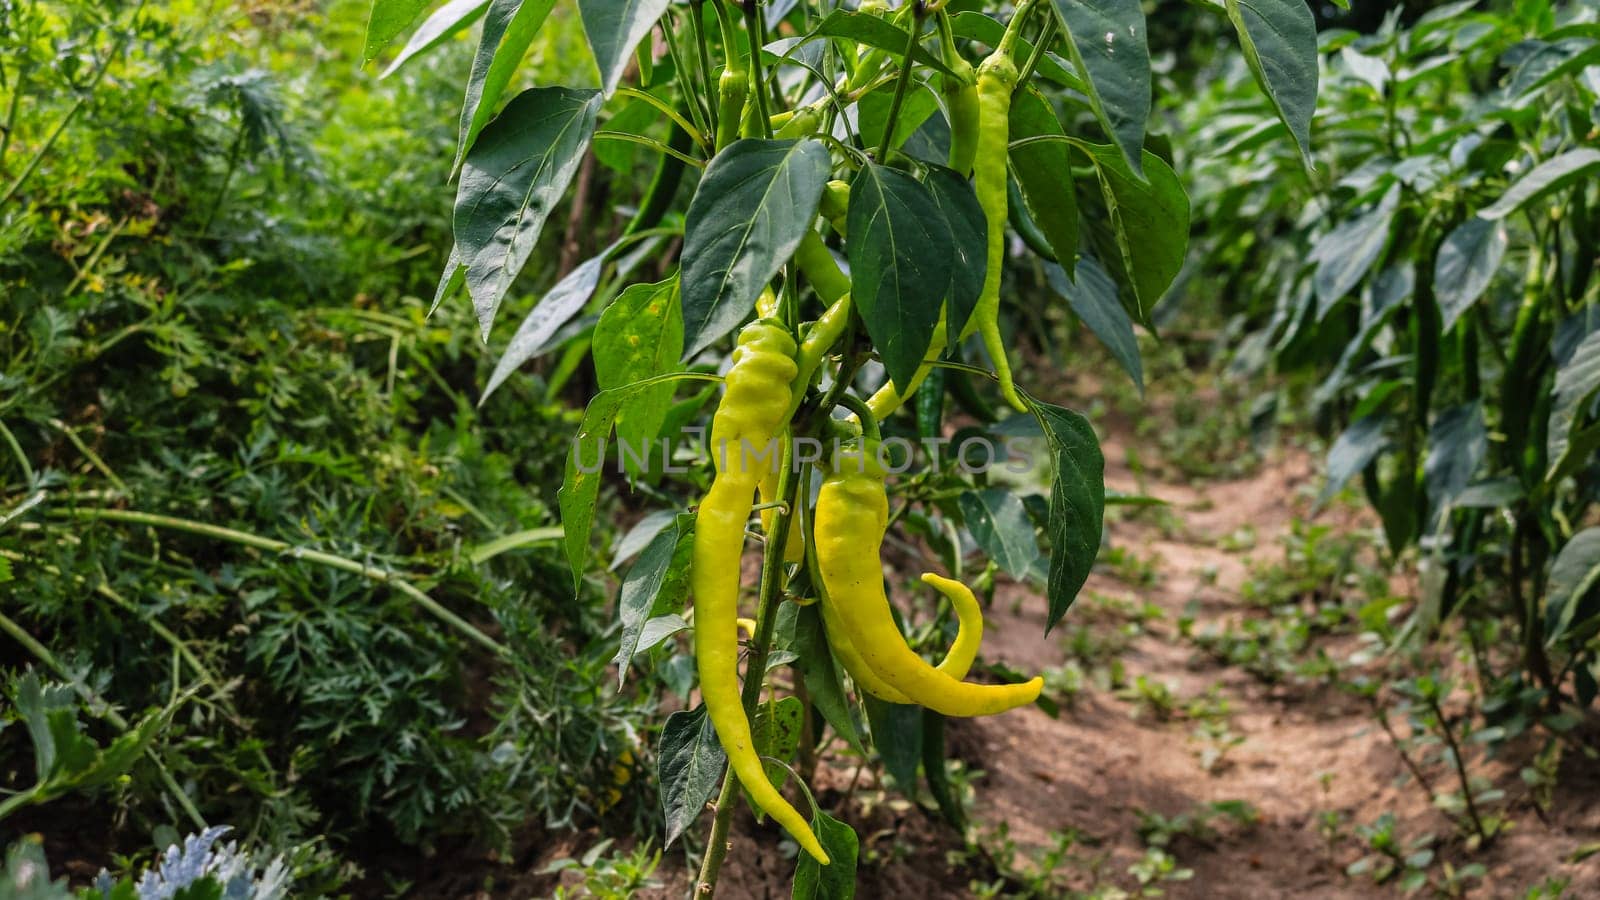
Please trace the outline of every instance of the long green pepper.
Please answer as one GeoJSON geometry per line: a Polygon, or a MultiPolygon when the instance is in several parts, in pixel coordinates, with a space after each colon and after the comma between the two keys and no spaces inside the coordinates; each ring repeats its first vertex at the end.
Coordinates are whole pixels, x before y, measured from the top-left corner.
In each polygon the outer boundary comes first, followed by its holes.
{"type": "Polygon", "coordinates": [[[1004,262],[1005,232],[1008,217],[1007,164],[1011,96],[1017,84],[1019,73],[1008,46],[1002,41],[1002,46],[984,60],[977,69],[978,143],[974,180],[977,197],[986,217],[987,250],[985,279],[977,304],[961,335],[963,339],[975,332],[980,335],[996,369],[1003,396],[1017,410],[1027,410],[1017,393],[998,322],[1002,267],[1004,262]]]}

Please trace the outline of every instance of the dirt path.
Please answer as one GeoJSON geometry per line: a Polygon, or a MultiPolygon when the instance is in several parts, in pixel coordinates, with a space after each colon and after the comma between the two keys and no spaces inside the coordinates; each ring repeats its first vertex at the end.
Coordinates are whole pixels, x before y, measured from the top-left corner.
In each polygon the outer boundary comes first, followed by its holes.
{"type": "MultiPolygon", "coordinates": [[[[1515,765],[1489,769],[1508,791],[1515,828],[1487,852],[1469,856],[1406,773],[1400,758],[1366,701],[1330,687],[1266,682],[1239,667],[1218,662],[1180,634],[1179,619],[1193,619],[1189,634],[1202,634],[1262,613],[1241,599],[1251,573],[1281,558],[1296,520],[1309,514],[1320,466],[1303,451],[1281,450],[1258,472],[1244,479],[1197,485],[1136,480],[1123,461],[1122,438],[1106,440],[1107,487],[1166,499],[1176,517],[1161,525],[1127,519],[1108,522],[1109,544],[1155,567],[1155,584],[1133,585],[1100,565],[1061,627],[1072,629],[1075,616],[1088,617],[1091,635],[1127,627],[1094,615],[1097,595],[1154,605],[1132,639],[1117,655],[1126,671],[1122,682],[1167,685],[1177,708],[1163,720],[1134,694],[1089,688],[1055,719],[1034,707],[1002,717],[959,724],[957,733],[980,747],[988,777],[978,791],[979,818],[1006,825],[1017,844],[1050,848],[1054,832],[1076,829],[1096,843],[1068,859],[1079,889],[1088,888],[1097,856],[1101,880],[1136,889],[1128,869],[1147,854],[1140,832],[1141,814],[1194,817],[1204,804],[1247,802],[1260,818],[1252,823],[1218,812],[1211,834],[1178,834],[1167,849],[1194,877],[1159,884],[1171,897],[1367,897],[1399,894],[1397,887],[1344,873],[1363,854],[1353,830],[1392,810],[1406,835],[1435,832],[1456,868],[1476,862],[1487,867],[1484,882],[1467,882],[1471,896],[1520,897],[1550,874],[1572,878],[1567,897],[1600,897],[1600,859],[1565,865],[1564,859],[1600,834],[1600,802],[1591,779],[1569,771],[1567,782],[1592,788],[1559,793],[1546,825],[1523,802],[1515,765]],[[1207,771],[1201,753],[1220,743],[1196,733],[1207,722],[1225,727],[1226,756],[1207,771]],[[1254,532],[1253,546],[1222,549],[1230,536],[1254,532]],[[1183,710],[1198,699],[1199,714],[1183,710]]],[[[997,600],[987,655],[1028,672],[1064,663],[1061,641],[1038,639],[1047,609],[1042,595],[1013,585],[997,600]]],[[[1343,659],[1362,649],[1350,638],[1327,640],[1326,653],[1343,659]]],[[[1336,511],[1321,516],[1341,530],[1364,527],[1354,516],[1336,511]]]]}

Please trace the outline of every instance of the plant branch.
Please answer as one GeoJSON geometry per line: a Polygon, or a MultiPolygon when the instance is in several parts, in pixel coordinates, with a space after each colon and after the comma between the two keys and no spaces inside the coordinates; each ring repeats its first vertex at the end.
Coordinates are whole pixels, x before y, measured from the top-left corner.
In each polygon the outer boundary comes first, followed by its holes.
{"type": "Polygon", "coordinates": [[[601,130],[594,133],[594,139],[612,140],[635,143],[648,147],[666,155],[671,156],[685,163],[698,169],[704,169],[707,164],[703,161],[695,158],[681,152],[656,139],[645,136],[623,132],[606,130],[601,130]]]}
{"type": "Polygon", "coordinates": [[[908,32],[908,38],[894,96],[891,104],[877,157],[880,163],[886,161],[891,147],[897,122],[911,79],[911,74],[923,19],[923,6],[920,0],[912,0],[912,19],[908,32]]]}
{"type": "Polygon", "coordinates": [[[0,197],[0,208],[5,207],[20,190],[22,186],[32,175],[68,126],[76,117],[96,90],[114,60],[120,55],[132,33],[133,27],[147,0],[140,0],[130,15],[126,27],[118,37],[87,84],[37,150],[0,197]]]}
{"type": "Polygon", "coordinates": [[[73,517],[111,521],[162,528],[213,538],[316,563],[353,574],[393,588],[406,596],[427,612],[459,632],[465,637],[503,658],[512,659],[511,651],[416,587],[396,573],[333,554],[293,545],[287,542],[196,521],[130,510],[95,508],[71,508],[64,513],[73,517]]]}

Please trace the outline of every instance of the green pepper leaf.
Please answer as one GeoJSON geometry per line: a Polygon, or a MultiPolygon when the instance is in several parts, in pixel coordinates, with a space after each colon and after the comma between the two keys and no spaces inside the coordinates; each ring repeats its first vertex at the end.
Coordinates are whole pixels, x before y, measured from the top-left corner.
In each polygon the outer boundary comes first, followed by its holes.
{"type": "Polygon", "coordinates": [[[459,170],[469,152],[493,115],[514,74],[554,5],[555,0],[492,0],[485,15],[478,46],[471,68],[460,118],[458,147],[452,169],[459,170]]]}
{"type": "Polygon", "coordinates": [[[851,826],[818,810],[813,821],[813,831],[830,860],[830,865],[823,866],[807,853],[801,853],[798,859],[792,887],[792,900],[852,900],[855,895],[856,874],[859,850],[859,839],[851,826]]]}
{"type": "Polygon", "coordinates": [[[1455,323],[1484,293],[1498,270],[1508,246],[1508,233],[1503,223],[1475,217],[1452,230],[1440,246],[1435,265],[1434,286],[1441,314],[1441,330],[1448,333],[1455,323]]]}
{"type": "Polygon", "coordinates": [[[951,232],[953,252],[950,286],[946,301],[947,333],[951,346],[956,344],[980,297],[987,269],[986,236],[986,218],[971,182],[951,169],[937,165],[928,165],[924,179],[951,232]]]}
{"type": "Polygon", "coordinates": [[[483,133],[464,161],[454,209],[453,226],[459,262],[466,267],[466,283],[485,335],[505,294],[531,255],[547,217],[572,180],[593,132],[602,97],[598,91],[554,87],[530,89],[517,96],[483,133]]]}
{"type": "Polygon", "coordinates": [[[695,822],[717,790],[719,780],[727,764],[727,757],[720,744],[704,705],[689,711],[679,711],[670,715],[662,729],[658,755],[658,780],[666,827],[666,845],[670,845],[695,822]]]}
{"type": "Polygon", "coordinates": [[[685,357],[691,357],[732,330],[748,315],[761,291],[793,253],[812,224],[830,171],[830,156],[823,144],[813,140],[794,141],[743,139],[730,144],[708,165],[688,209],[682,258],[682,312],[685,330],[685,357]]]}
{"type": "Polygon", "coordinates": [[[1152,85],[1146,23],[1140,0],[1052,0],[1052,6],[1069,37],[1067,44],[1071,59],[1085,83],[1094,113],[1107,134],[1120,149],[1134,180],[1142,180],[1142,149],[1151,106],[1152,85]]]}
{"type": "Polygon", "coordinates": [[[644,548],[623,579],[618,596],[618,612],[622,634],[618,651],[612,661],[618,670],[618,690],[622,688],[632,659],[640,649],[642,634],[648,621],[682,607],[688,593],[694,517],[685,512],[674,516],[673,526],[658,532],[644,548]]]}
{"type": "Polygon", "coordinates": [[[380,74],[380,78],[387,78],[408,61],[433,49],[478,20],[484,13],[490,0],[451,0],[429,16],[410,38],[405,46],[380,74]]]}
{"type": "Polygon", "coordinates": [[[604,93],[609,96],[615,91],[634,49],[651,30],[669,6],[669,0],[578,0],[580,17],[599,69],[604,93]]]}
{"type": "Polygon", "coordinates": [[[429,0],[373,0],[366,26],[362,60],[364,64],[371,61],[381,50],[408,28],[429,4],[429,0]]]}
{"type": "Polygon", "coordinates": [[[574,590],[578,590],[587,561],[595,507],[607,456],[608,441],[619,410],[624,402],[637,392],[659,383],[681,379],[716,380],[716,377],[690,371],[658,376],[628,385],[599,392],[590,401],[568,454],[563,481],[557,495],[561,521],[564,532],[564,548],[573,577],[574,590]]]}
{"type": "Polygon", "coordinates": [[[1316,23],[1311,10],[1304,0],[1225,0],[1228,16],[1234,26],[1252,74],[1290,133],[1307,171],[1311,171],[1310,132],[1318,94],[1318,52],[1316,23]]]}
{"type": "Polygon", "coordinates": [[[1115,245],[1099,257],[1108,268],[1114,263],[1132,289],[1134,304],[1130,312],[1138,322],[1149,324],[1149,311],[1160,300],[1180,272],[1187,251],[1190,213],[1189,200],[1178,178],[1167,163],[1148,151],[1144,155],[1144,180],[1129,171],[1114,147],[1073,140],[1073,144],[1089,155],[1099,179],[1115,245]]]}
{"type": "MultiPolygon", "coordinates": [[[[1079,243],[1079,213],[1072,179],[1062,175],[1071,171],[1069,148],[1064,142],[1048,141],[1028,144],[1009,150],[1010,161],[1028,213],[1043,233],[1066,275],[1073,278],[1079,243]]],[[[1035,88],[1025,88],[1014,96],[1010,111],[1010,135],[1013,142],[1041,135],[1065,135],[1064,129],[1048,100],[1035,88]]]]}
{"type": "Polygon", "coordinates": [[[986,488],[982,490],[962,492],[958,501],[965,524],[980,548],[1006,572],[1018,580],[1024,580],[1040,553],[1033,526],[1020,499],[1011,491],[1001,488],[986,488]]]}
{"type": "MultiPolygon", "coordinates": [[[[592,350],[597,382],[602,389],[609,389],[646,378],[682,370],[683,325],[678,310],[677,276],[658,283],[633,285],[625,290],[603,311],[592,338],[592,350]]],[[[640,391],[623,404],[616,427],[619,443],[625,450],[621,458],[630,475],[637,476],[642,460],[647,464],[672,400],[675,385],[665,382],[640,391]]]]}
{"type": "Polygon", "coordinates": [[[1073,311],[1107,348],[1133,381],[1142,396],[1144,391],[1142,360],[1132,321],[1118,299],[1116,285],[1098,261],[1091,256],[1080,259],[1076,281],[1069,280],[1059,265],[1047,264],[1045,270],[1047,281],[1053,290],[1067,300],[1073,311]]]}
{"type": "Polygon", "coordinates": [[[1049,609],[1046,627],[1047,634],[1071,606],[1093,566],[1101,545],[1105,499],[1104,458],[1092,427],[1083,416],[1073,411],[1041,402],[1024,394],[1026,401],[1041,426],[1054,462],[1047,531],[1051,544],[1047,589],[1049,609]]]}
{"type": "Polygon", "coordinates": [[[894,385],[905,387],[929,350],[942,303],[950,287],[955,249],[950,228],[931,190],[906,173],[869,162],[852,179],[847,219],[847,253],[851,269],[854,302],[894,385]]]}

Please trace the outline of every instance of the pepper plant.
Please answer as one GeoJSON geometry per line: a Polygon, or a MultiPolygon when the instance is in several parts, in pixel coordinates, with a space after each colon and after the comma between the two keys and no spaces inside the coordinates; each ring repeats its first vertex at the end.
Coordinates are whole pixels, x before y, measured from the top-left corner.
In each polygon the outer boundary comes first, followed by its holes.
{"type": "MultiPolygon", "coordinates": [[[[512,88],[529,47],[555,11],[554,0],[453,0],[423,18],[427,0],[375,0],[366,34],[368,59],[410,30],[391,68],[480,22],[455,159],[454,245],[434,302],[466,289],[485,335],[570,188],[569,243],[604,234],[604,250],[563,270],[507,343],[485,397],[534,357],[560,351],[546,383],[559,389],[588,358],[599,390],[588,403],[558,495],[575,587],[591,569],[591,531],[613,430],[626,481],[673,504],[632,542],[639,555],[620,585],[618,670],[692,626],[702,706],[672,715],[661,734],[657,765],[670,842],[717,796],[698,891],[714,893],[740,791],[801,844],[796,893],[848,897],[857,853],[854,831],[822,810],[788,763],[813,756],[823,728],[861,750],[863,719],[889,776],[911,788],[919,763],[941,808],[959,815],[945,788],[941,715],[993,714],[1037,699],[1041,682],[988,686],[965,680],[982,629],[967,556],[974,543],[991,561],[976,577],[991,586],[995,569],[1044,589],[1052,628],[1081,588],[1101,544],[1104,460],[1084,416],[1034,397],[1052,378],[1009,360],[1018,350],[1004,288],[1030,254],[1082,320],[1137,373],[1135,331],[1181,270],[1187,243],[1189,201],[1160,139],[1150,136],[1153,67],[1139,0],[883,3],[579,0],[576,5],[599,76],[592,85],[512,88]],[[891,527],[920,538],[952,576],[925,575],[956,613],[955,647],[938,667],[916,652],[942,642],[943,628],[903,630],[883,586],[882,543],[891,527]],[[915,438],[937,444],[954,436],[977,441],[993,463],[1003,438],[1033,436],[1046,451],[1048,488],[1026,497],[1026,475],[1003,479],[966,459],[907,459],[915,438]],[[596,191],[589,157],[640,146],[657,161],[644,195],[613,204],[617,180],[596,191]],[[751,512],[759,509],[764,548],[752,619],[738,617],[740,561],[751,512]],[[699,500],[707,468],[684,427],[697,421],[722,382],[706,449],[716,475],[699,500]],[[973,382],[993,381],[1014,415],[997,418],[973,382]],[[970,415],[959,432],[943,416],[947,396],[970,415]],[[687,484],[689,499],[675,500],[667,475],[687,484]],[[799,787],[797,806],[779,792],[792,780],[799,787]],[[739,682],[740,627],[749,635],[739,682]]],[[[1315,23],[1303,0],[1228,0],[1215,10],[1232,24],[1245,60],[1300,158],[1307,158],[1317,84],[1315,23]]]]}
{"type": "MultiPolygon", "coordinates": [[[[1600,20],[1592,3],[1449,3],[1406,23],[1397,7],[1372,34],[1332,29],[1320,34],[1324,76],[1314,179],[1299,178],[1298,164],[1262,140],[1272,127],[1246,122],[1251,106],[1242,85],[1218,82],[1200,108],[1211,121],[1197,133],[1198,217],[1224,226],[1207,239],[1201,255],[1225,296],[1266,298],[1260,308],[1231,310],[1254,324],[1240,361],[1312,374],[1311,408],[1339,433],[1328,454],[1325,498],[1356,482],[1380,517],[1392,552],[1419,554],[1422,595],[1403,637],[1424,639],[1451,617],[1510,619],[1518,640],[1500,687],[1505,699],[1534,697],[1533,708],[1594,701],[1600,617],[1600,529],[1593,528],[1600,444],[1595,395],[1600,388],[1600,150],[1596,149],[1600,85],[1600,20]]],[[[1500,713],[1525,722],[1527,703],[1497,703],[1500,713]]],[[[1478,660],[1494,663],[1501,648],[1476,647],[1478,660]]]]}

